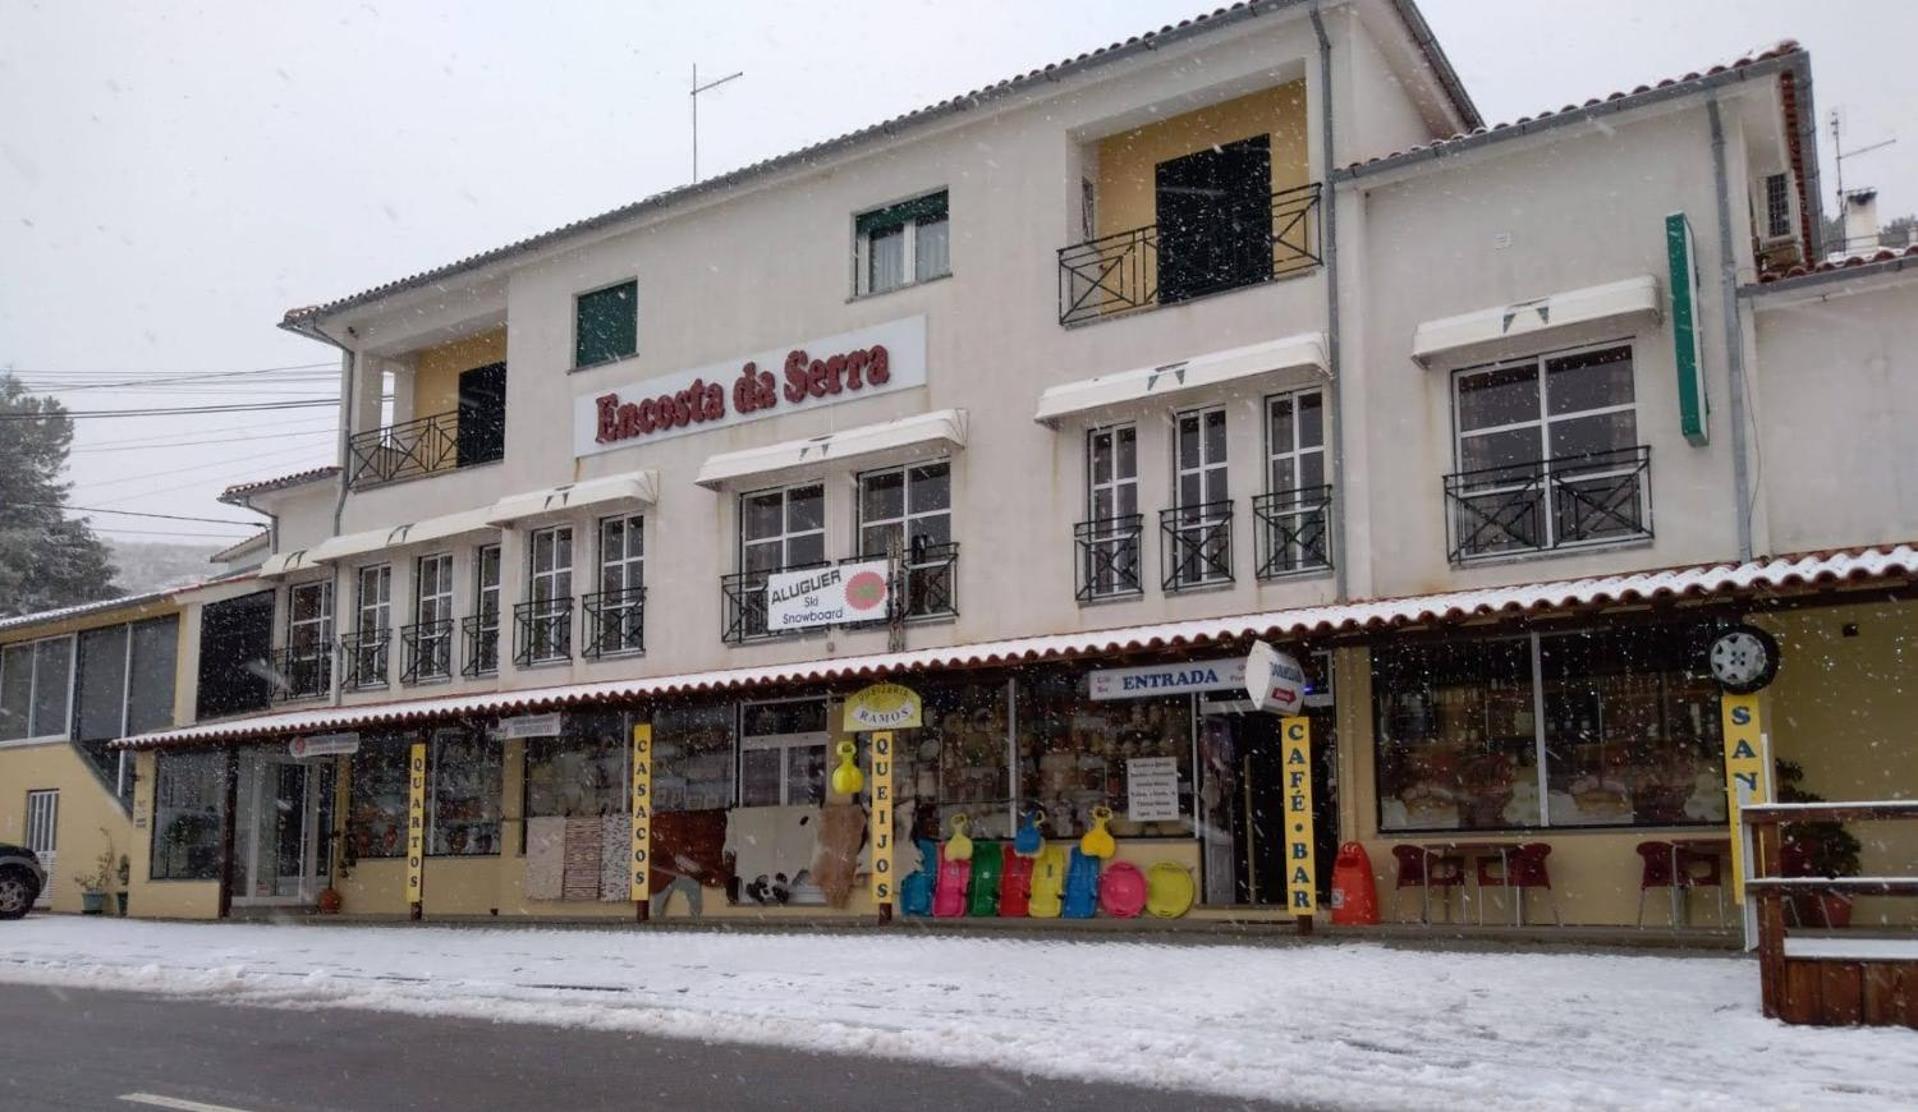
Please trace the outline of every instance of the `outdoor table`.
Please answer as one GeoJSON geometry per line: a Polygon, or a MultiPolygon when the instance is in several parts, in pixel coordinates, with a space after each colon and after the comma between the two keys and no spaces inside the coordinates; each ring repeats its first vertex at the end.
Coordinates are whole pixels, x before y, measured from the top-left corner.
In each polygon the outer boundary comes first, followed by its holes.
{"type": "Polygon", "coordinates": [[[1689,923],[1689,878],[1680,873],[1679,860],[1681,850],[1701,854],[1709,853],[1721,857],[1729,857],[1732,847],[1731,839],[1723,837],[1673,838],[1669,843],[1671,859],[1671,875],[1673,882],[1670,888],[1671,908],[1671,922],[1674,929],[1689,923]]]}
{"type": "MultiPolygon", "coordinates": [[[[1422,888],[1422,920],[1429,924],[1429,899],[1432,859],[1435,855],[1450,854],[1461,856],[1475,866],[1479,857],[1497,855],[1501,862],[1501,873],[1509,878],[1509,856],[1517,844],[1506,842],[1472,841],[1459,840],[1424,843],[1419,846],[1423,856],[1426,883],[1422,888]]],[[[1514,901],[1514,925],[1523,925],[1522,898],[1514,901]]],[[[1480,885],[1477,910],[1479,925],[1484,923],[1484,892],[1480,885]]],[[[1472,870],[1476,878],[1476,867],[1472,870]]]]}

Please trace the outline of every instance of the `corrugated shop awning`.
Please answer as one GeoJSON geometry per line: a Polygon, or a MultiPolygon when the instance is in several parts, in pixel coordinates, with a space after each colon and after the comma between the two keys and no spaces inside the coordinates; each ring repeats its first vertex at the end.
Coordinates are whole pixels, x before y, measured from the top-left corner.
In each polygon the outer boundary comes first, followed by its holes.
{"type": "Polygon", "coordinates": [[[1500,357],[1509,341],[1565,332],[1579,326],[1615,325],[1622,327],[1655,322],[1660,318],[1659,287],[1655,276],[1643,275],[1612,283],[1555,293],[1548,296],[1423,322],[1416,327],[1411,351],[1414,359],[1426,365],[1442,357],[1450,361],[1500,357]]]}
{"type": "Polygon", "coordinates": [[[902,459],[965,447],[968,419],[964,409],[944,409],[812,437],[710,456],[702,466],[695,482],[713,489],[774,478],[787,473],[814,468],[831,461],[889,456],[902,459]]]}
{"type": "Polygon", "coordinates": [[[1192,395],[1205,390],[1237,383],[1249,384],[1264,376],[1307,368],[1325,372],[1327,364],[1325,333],[1311,332],[1232,349],[1223,350],[1172,363],[1115,373],[1050,387],[1042,393],[1034,420],[1054,426],[1063,418],[1149,401],[1158,402],[1192,395]]]}
{"type": "Polygon", "coordinates": [[[1066,633],[851,657],[438,698],[293,710],[149,733],[115,742],[121,748],[146,749],[470,716],[489,716],[621,700],[905,675],[937,669],[1010,665],[1093,655],[1202,646],[1259,637],[1280,641],[1389,631],[1398,628],[1598,609],[1672,599],[1752,596],[1780,590],[1826,586],[1875,587],[1887,581],[1918,578],[1918,547],[1902,545],[1776,557],[1741,564],[1719,563],[1587,578],[1357,602],[1086,632],[1066,633]]]}

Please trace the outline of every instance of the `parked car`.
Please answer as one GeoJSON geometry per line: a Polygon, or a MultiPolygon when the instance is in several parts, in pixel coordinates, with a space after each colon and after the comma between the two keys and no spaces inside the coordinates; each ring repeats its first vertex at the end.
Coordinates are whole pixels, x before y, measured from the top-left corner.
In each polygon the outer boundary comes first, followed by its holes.
{"type": "Polygon", "coordinates": [[[0,843],[0,919],[17,919],[23,917],[32,906],[47,883],[47,876],[36,855],[22,846],[0,843]]]}

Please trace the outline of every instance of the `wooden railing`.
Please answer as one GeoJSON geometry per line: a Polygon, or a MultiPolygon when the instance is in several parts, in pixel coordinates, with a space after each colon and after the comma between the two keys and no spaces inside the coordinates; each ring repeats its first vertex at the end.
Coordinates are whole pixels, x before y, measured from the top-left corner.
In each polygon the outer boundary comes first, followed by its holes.
{"type": "Polygon", "coordinates": [[[1918,800],[1846,803],[1785,803],[1747,806],[1740,810],[1741,822],[1752,831],[1755,850],[1744,889],[1758,904],[1758,947],[1764,1015],[1791,1023],[1817,1025],[1900,1025],[1918,1028],[1918,931],[1908,929],[1890,938],[1854,931],[1832,932],[1791,947],[1786,920],[1787,900],[1798,895],[1821,894],[1918,897],[1918,876],[1788,877],[1775,874],[1781,860],[1781,827],[1791,823],[1820,822],[1918,821],[1918,800]]]}

